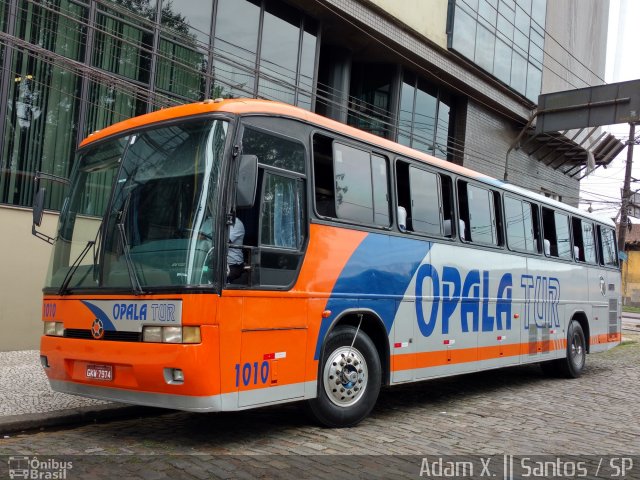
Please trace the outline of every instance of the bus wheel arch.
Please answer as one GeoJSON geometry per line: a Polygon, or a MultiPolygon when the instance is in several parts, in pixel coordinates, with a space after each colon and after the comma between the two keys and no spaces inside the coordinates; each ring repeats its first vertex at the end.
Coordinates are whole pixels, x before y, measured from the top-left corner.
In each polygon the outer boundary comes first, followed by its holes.
{"type": "Polygon", "coordinates": [[[586,314],[582,311],[576,311],[572,316],[571,321],[577,321],[580,325],[583,331],[585,338],[586,348],[586,352],[590,354],[590,329],[588,319],[586,314]]]}
{"type": "Polygon", "coordinates": [[[321,359],[324,351],[326,340],[333,330],[341,326],[349,325],[357,328],[360,321],[359,315],[362,314],[362,322],[359,330],[366,333],[373,342],[376,348],[381,363],[382,371],[382,385],[389,385],[390,381],[390,356],[389,335],[383,321],[375,311],[368,309],[354,309],[352,310],[347,310],[338,315],[329,328],[322,346],[321,353],[321,359]]]}
{"type": "Polygon", "coordinates": [[[584,312],[575,312],[568,323],[566,331],[566,348],[565,357],[554,360],[542,362],[541,366],[544,373],[552,377],[573,378],[578,378],[583,372],[586,362],[586,355],[589,349],[589,326],[587,318],[584,312]]]}
{"type": "Polygon", "coordinates": [[[316,397],[307,402],[308,412],[321,424],[328,427],[352,427],[365,418],[375,406],[383,381],[384,350],[369,335],[379,340],[380,333],[377,329],[377,315],[371,316],[362,311],[352,311],[342,316],[333,323],[324,340],[318,366],[317,389],[316,397]]]}

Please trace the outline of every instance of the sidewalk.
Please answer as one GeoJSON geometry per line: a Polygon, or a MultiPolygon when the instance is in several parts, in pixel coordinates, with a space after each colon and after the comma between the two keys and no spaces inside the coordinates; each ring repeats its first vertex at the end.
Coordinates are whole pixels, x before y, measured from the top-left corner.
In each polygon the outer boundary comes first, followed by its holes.
{"type": "Polygon", "coordinates": [[[52,391],[39,360],[39,352],[35,350],[23,351],[0,352],[0,439],[5,435],[15,432],[82,422],[123,418],[153,414],[160,410],[150,408],[127,406],[119,403],[107,402],[69,395],[52,391]]]}

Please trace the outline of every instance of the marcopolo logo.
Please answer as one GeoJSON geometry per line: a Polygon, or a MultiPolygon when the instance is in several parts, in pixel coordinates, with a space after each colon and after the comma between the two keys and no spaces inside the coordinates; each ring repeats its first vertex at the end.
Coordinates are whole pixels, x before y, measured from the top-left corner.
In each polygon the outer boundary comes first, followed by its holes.
{"type": "Polygon", "coordinates": [[[65,461],[49,458],[45,460],[41,460],[36,457],[31,458],[26,456],[11,456],[8,460],[9,475],[10,479],[54,480],[64,480],[68,478],[68,471],[74,467],[71,461],[65,461]]]}

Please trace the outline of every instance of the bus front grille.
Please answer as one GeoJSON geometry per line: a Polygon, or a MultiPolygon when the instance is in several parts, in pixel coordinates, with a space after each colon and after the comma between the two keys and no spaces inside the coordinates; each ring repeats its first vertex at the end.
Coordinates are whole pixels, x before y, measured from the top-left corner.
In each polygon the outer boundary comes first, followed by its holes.
{"type": "MultiPolygon", "coordinates": [[[[113,331],[105,331],[103,337],[99,340],[108,341],[137,342],[142,340],[141,333],[137,332],[113,331]]],[[[64,338],[85,339],[93,340],[94,338],[92,335],[91,330],[87,329],[65,329],[64,334],[64,338]]]]}

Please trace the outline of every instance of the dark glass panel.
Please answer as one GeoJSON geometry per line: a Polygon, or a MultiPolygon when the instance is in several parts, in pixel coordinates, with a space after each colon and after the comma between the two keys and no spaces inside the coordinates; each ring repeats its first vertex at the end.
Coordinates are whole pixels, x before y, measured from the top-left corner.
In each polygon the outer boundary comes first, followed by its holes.
{"type": "Polygon", "coordinates": [[[215,27],[215,41],[214,46],[215,54],[235,61],[244,65],[255,66],[260,16],[260,2],[245,0],[218,0],[215,27]]]}
{"type": "Polygon", "coordinates": [[[558,257],[568,259],[572,258],[571,244],[569,224],[569,216],[555,212],[555,228],[557,240],[558,252],[558,257]]]}
{"type": "Polygon", "coordinates": [[[213,73],[215,81],[212,94],[209,96],[213,98],[250,97],[254,95],[254,89],[255,75],[247,69],[221,60],[214,60],[214,68],[213,73]]]}
{"type": "MultiPolygon", "coordinates": [[[[18,4],[18,16],[16,24],[16,36],[51,51],[78,61],[84,60],[84,49],[86,41],[86,27],[88,8],[67,0],[56,0],[47,2],[40,5],[24,0],[18,4]]],[[[0,18],[2,15],[2,7],[0,7],[0,18]]]]}
{"type": "Polygon", "coordinates": [[[260,131],[247,128],[244,132],[242,141],[243,153],[249,155],[257,155],[259,163],[266,165],[301,173],[305,173],[304,148],[302,144],[276,136],[265,133],[260,131]]]}
{"type": "Polygon", "coordinates": [[[190,100],[202,100],[204,96],[204,90],[207,59],[204,54],[195,49],[195,45],[189,46],[160,38],[156,75],[156,87],[181,96],[190,100]]]}
{"type": "MultiPolygon", "coordinates": [[[[401,92],[400,109],[398,125],[398,142],[405,145],[410,146],[412,133],[415,90],[414,84],[416,79],[412,77],[410,85],[406,81],[402,83],[401,92]]],[[[408,80],[407,75],[405,75],[405,80],[408,80]]]]}
{"type": "Polygon", "coordinates": [[[351,80],[348,125],[352,125],[382,137],[387,137],[389,132],[389,118],[390,94],[394,70],[387,65],[381,64],[354,64],[352,68],[352,76],[351,80]]]}
{"type": "Polygon", "coordinates": [[[196,41],[204,46],[209,44],[212,10],[213,2],[210,0],[177,0],[171,1],[164,0],[162,6],[162,12],[161,19],[163,30],[169,29],[177,33],[186,38],[188,42],[196,41]]]}
{"type": "Polygon", "coordinates": [[[416,96],[412,146],[417,149],[432,154],[434,149],[434,140],[437,110],[437,91],[433,88],[421,83],[417,89],[416,96]]]}
{"type": "Polygon", "coordinates": [[[411,167],[410,170],[411,220],[412,229],[417,232],[425,233],[435,235],[442,235],[442,221],[441,217],[439,179],[436,174],[411,167]]]}
{"type": "Polygon", "coordinates": [[[336,210],[338,218],[352,220],[363,223],[373,223],[373,208],[370,153],[348,146],[334,143],[334,163],[336,194],[336,210]]]}
{"type": "Polygon", "coordinates": [[[96,29],[94,50],[93,65],[104,70],[135,80],[145,83],[149,81],[151,51],[153,40],[152,26],[149,19],[155,19],[155,9],[151,8],[147,2],[139,5],[134,11],[137,15],[133,17],[121,4],[114,8],[110,8],[99,3],[96,19],[96,29]]]}
{"type": "Polygon", "coordinates": [[[317,39],[315,25],[309,25],[310,21],[305,20],[305,30],[303,33],[303,39],[301,52],[300,71],[298,86],[299,87],[298,102],[298,106],[307,109],[311,109],[311,99],[310,95],[313,90],[313,81],[315,66],[317,39]]]}
{"type": "MultiPolygon", "coordinates": [[[[0,202],[14,205],[31,206],[33,199],[33,176],[36,170],[69,178],[76,141],[81,78],[71,72],[16,50],[9,75],[13,78],[10,86],[2,145],[0,172],[0,202]]],[[[48,189],[45,208],[60,209],[63,187],[53,183],[48,189]]]]}
{"type": "Polygon", "coordinates": [[[595,242],[594,229],[593,224],[586,222],[581,222],[582,236],[584,251],[584,257],[586,262],[591,263],[596,263],[596,249],[595,242]]]}
{"type": "Polygon", "coordinates": [[[494,229],[491,195],[489,191],[472,185],[467,186],[469,219],[470,225],[471,241],[488,244],[496,244],[495,227],[494,229]]]}
{"type": "Polygon", "coordinates": [[[389,209],[388,180],[388,167],[386,158],[376,155],[372,155],[371,159],[372,165],[372,179],[373,189],[374,211],[374,223],[383,226],[389,226],[390,222],[389,209]]]}
{"type": "Polygon", "coordinates": [[[260,64],[260,70],[261,76],[258,87],[258,94],[267,98],[277,99],[289,103],[294,103],[294,94],[293,87],[296,83],[297,65],[300,30],[300,16],[292,9],[269,4],[264,12],[260,64]]]}
{"type": "Polygon", "coordinates": [[[451,108],[440,99],[439,103],[437,124],[435,148],[434,151],[434,155],[439,158],[447,160],[448,156],[448,140],[450,128],[450,124],[451,108]]]}
{"type": "Polygon", "coordinates": [[[89,91],[89,103],[87,107],[87,119],[85,127],[85,135],[123,120],[142,114],[146,112],[146,98],[141,97],[138,93],[124,91],[121,87],[93,82],[91,81],[89,91]]]}

